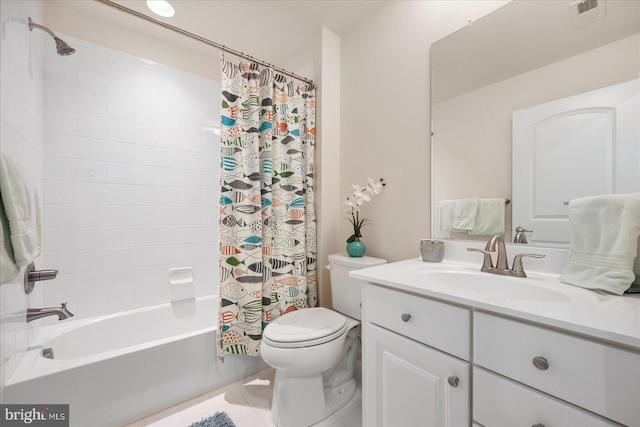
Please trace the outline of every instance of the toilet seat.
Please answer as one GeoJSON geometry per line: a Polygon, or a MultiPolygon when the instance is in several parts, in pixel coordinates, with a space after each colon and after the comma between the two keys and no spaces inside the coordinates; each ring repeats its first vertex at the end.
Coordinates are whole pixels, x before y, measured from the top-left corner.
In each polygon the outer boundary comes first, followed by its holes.
{"type": "Polygon", "coordinates": [[[348,326],[346,317],[334,311],[320,307],[296,311],[280,317],[271,322],[268,327],[264,329],[263,341],[270,346],[278,348],[295,348],[315,346],[331,341],[339,337],[347,331],[348,326]]]}

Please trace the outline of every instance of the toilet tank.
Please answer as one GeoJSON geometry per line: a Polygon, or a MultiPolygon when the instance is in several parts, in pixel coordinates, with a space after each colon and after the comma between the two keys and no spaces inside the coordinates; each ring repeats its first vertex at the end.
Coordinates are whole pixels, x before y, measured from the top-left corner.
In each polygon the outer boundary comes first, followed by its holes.
{"type": "Polygon", "coordinates": [[[361,257],[351,257],[344,253],[332,254],[328,256],[331,282],[332,301],[333,309],[354,319],[361,320],[361,281],[349,277],[349,271],[386,264],[386,260],[367,256],[361,257]]]}

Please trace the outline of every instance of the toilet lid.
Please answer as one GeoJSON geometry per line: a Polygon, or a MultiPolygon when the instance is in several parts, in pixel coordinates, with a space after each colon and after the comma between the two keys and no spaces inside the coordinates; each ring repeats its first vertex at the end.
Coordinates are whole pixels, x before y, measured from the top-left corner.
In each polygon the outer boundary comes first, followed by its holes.
{"type": "Polygon", "coordinates": [[[343,334],[347,328],[347,319],[342,315],[326,308],[318,307],[298,310],[277,318],[266,327],[263,334],[264,341],[275,347],[302,347],[321,344],[330,341],[343,334]]]}

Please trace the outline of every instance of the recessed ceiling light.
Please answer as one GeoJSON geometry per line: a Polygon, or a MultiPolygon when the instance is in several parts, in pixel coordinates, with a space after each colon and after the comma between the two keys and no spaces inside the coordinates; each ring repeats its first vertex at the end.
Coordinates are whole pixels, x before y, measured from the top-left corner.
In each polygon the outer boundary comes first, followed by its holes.
{"type": "Polygon", "coordinates": [[[172,17],[175,13],[174,9],[167,1],[163,0],[147,0],[147,5],[150,10],[156,14],[163,17],[172,17]]]}

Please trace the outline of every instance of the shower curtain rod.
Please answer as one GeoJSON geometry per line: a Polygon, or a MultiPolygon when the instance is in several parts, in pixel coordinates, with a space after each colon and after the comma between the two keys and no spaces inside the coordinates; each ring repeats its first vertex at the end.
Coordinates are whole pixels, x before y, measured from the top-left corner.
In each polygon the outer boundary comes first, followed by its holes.
{"type": "Polygon", "coordinates": [[[223,45],[177,27],[151,17],[121,5],[110,0],[94,0],[108,6],[158,25],[165,28],[211,46],[220,50],[231,54],[251,61],[263,66],[270,67],[278,72],[309,84],[314,85],[313,80],[308,79],[264,61],[259,60],[251,56],[227,47],[223,45]]]}

